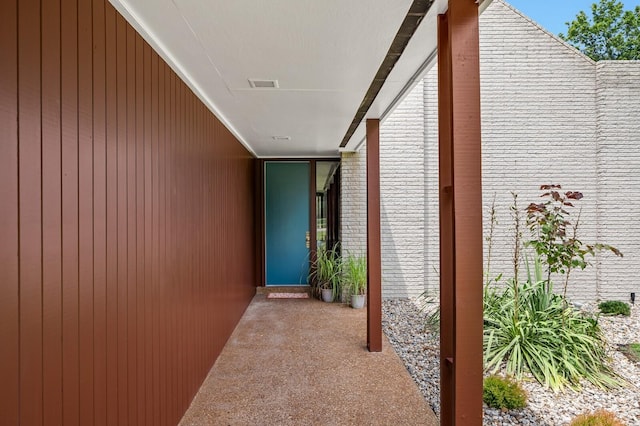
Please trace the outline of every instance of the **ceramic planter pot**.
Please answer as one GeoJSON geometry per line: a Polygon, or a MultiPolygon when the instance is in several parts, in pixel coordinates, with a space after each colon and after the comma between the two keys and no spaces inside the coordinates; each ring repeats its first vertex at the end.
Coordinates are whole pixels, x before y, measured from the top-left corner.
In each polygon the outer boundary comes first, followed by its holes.
{"type": "Polygon", "coordinates": [[[322,289],[321,292],[322,300],[325,302],[332,302],[333,300],[333,293],[332,289],[322,289]]]}
{"type": "Polygon", "coordinates": [[[366,295],[352,295],[351,298],[351,306],[355,309],[359,309],[364,308],[366,295]]]}

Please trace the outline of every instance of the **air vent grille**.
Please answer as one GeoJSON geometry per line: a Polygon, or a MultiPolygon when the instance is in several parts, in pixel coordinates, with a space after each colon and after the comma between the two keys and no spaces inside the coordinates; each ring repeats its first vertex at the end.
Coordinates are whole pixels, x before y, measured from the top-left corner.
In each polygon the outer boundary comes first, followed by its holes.
{"type": "Polygon", "coordinates": [[[255,79],[249,79],[250,86],[253,88],[271,88],[271,89],[279,87],[278,82],[277,80],[255,79]]]}

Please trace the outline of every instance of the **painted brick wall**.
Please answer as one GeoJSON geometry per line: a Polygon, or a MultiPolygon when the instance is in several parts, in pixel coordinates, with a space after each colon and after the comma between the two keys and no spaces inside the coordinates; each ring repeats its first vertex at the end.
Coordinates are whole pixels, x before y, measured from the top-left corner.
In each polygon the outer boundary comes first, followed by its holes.
{"type": "Polygon", "coordinates": [[[381,126],[380,141],[381,231],[383,288],[383,297],[407,297],[419,294],[424,290],[424,270],[425,266],[424,251],[424,138],[423,83],[419,82],[381,126]]]}
{"type": "MultiPolygon", "coordinates": [[[[617,246],[627,255],[624,260],[603,254],[587,271],[573,271],[568,293],[574,300],[590,300],[600,297],[627,299],[633,288],[633,275],[627,272],[639,266],[635,252],[640,250],[640,224],[626,225],[640,207],[640,193],[634,198],[634,180],[628,178],[628,170],[640,170],[640,155],[632,152],[639,139],[640,80],[638,63],[602,63],[598,65],[599,87],[596,97],[596,64],[500,0],[495,0],[480,18],[483,161],[483,201],[485,213],[485,236],[489,227],[489,209],[495,196],[498,221],[493,238],[491,275],[512,276],[513,223],[509,208],[512,202],[511,190],[518,193],[519,208],[538,200],[540,184],[562,184],[564,189],[582,191],[579,238],[585,242],[605,242],[617,246]],[[620,190],[628,194],[616,209],[615,218],[604,224],[605,218],[613,213],[602,204],[618,202],[620,190]],[[619,229],[630,229],[624,236],[619,229]]],[[[439,283],[437,100],[437,70],[435,66],[383,124],[381,134],[381,165],[383,297],[416,296],[426,289],[436,296],[439,283]],[[418,141],[421,133],[424,141],[421,145],[418,141]]],[[[343,243],[346,248],[366,246],[365,150],[343,156],[343,243]]],[[[485,241],[485,258],[489,247],[485,241]]],[[[578,208],[571,219],[577,219],[578,208]]]]}
{"type": "MultiPolygon", "coordinates": [[[[494,1],[481,17],[480,25],[483,173],[483,202],[485,213],[485,236],[490,223],[488,211],[495,195],[498,222],[494,234],[490,274],[495,275],[501,272],[507,277],[512,276],[513,230],[509,207],[512,201],[511,191],[518,193],[519,208],[524,208],[531,202],[537,201],[541,184],[561,184],[564,189],[582,191],[585,197],[580,203],[582,209],[579,238],[588,243],[596,240],[596,202],[597,198],[595,144],[596,122],[595,91],[595,67],[593,62],[546,31],[501,1],[494,1]]],[[[573,273],[568,294],[579,299],[589,299],[595,297],[596,268],[573,273]]],[[[485,242],[485,258],[489,248],[485,242]]]]}
{"type": "Polygon", "coordinates": [[[360,151],[353,153],[342,153],[341,164],[341,207],[340,236],[343,252],[349,252],[355,254],[366,253],[366,246],[367,240],[366,227],[367,223],[366,216],[366,146],[363,146],[360,151]]]}
{"type": "Polygon", "coordinates": [[[430,295],[436,297],[439,293],[439,203],[438,180],[439,167],[438,148],[438,124],[437,79],[437,67],[428,73],[423,81],[424,116],[425,130],[424,166],[425,172],[423,177],[425,205],[424,217],[425,225],[424,249],[425,257],[425,275],[424,288],[430,295]]]}
{"type": "MultiPolygon", "coordinates": [[[[415,296],[423,291],[425,262],[424,255],[424,141],[423,86],[421,81],[381,126],[380,142],[381,190],[381,226],[383,297],[390,298],[415,296]]],[[[341,238],[343,250],[355,253],[364,253],[366,249],[366,142],[358,153],[342,153],[342,231],[341,238]]]]}
{"type": "Polygon", "coordinates": [[[603,299],[629,300],[629,292],[635,292],[640,298],[640,284],[638,277],[640,270],[640,94],[640,61],[602,61],[597,64],[598,135],[597,152],[598,156],[597,169],[599,198],[598,203],[598,240],[615,246],[623,252],[624,258],[618,258],[609,254],[601,254],[598,259],[598,295],[603,299]]]}
{"type": "MultiPolygon", "coordinates": [[[[495,1],[480,18],[483,161],[483,195],[485,235],[489,232],[489,210],[495,196],[498,222],[494,234],[491,261],[491,276],[502,272],[506,278],[512,276],[513,223],[509,208],[512,202],[511,190],[518,193],[520,209],[538,199],[538,186],[545,183],[561,183],[566,189],[581,190],[585,195],[582,205],[580,236],[586,242],[596,241],[596,203],[597,199],[595,145],[595,67],[593,62],[554,37],[501,1],[495,1]]],[[[425,219],[427,230],[425,237],[427,289],[436,295],[438,288],[439,241],[438,236],[437,89],[437,68],[433,67],[424,79],[425,131],[425,188],[427,204],[425,219]]],[[[588,299],[596,296],[596,267],[574,273],[568,294],[577,299],[588,299]]],[[[488,253],[488,245],[485,241],[485,259],[488,253]]]]}

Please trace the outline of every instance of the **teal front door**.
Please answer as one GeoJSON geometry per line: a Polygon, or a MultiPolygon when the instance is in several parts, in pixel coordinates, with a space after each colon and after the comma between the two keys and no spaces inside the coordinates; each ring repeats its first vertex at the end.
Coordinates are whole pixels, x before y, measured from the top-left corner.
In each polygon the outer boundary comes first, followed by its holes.
{"type": "Polygon", "coordinates": [[[266,285],[294,285],[307,284],[307,278],[309,270],[309,250],[307,240],[308,236],[310,215],[309,207],[310,203],[310,162],[277,162],[265,162],[265,245],[266,285]]]}

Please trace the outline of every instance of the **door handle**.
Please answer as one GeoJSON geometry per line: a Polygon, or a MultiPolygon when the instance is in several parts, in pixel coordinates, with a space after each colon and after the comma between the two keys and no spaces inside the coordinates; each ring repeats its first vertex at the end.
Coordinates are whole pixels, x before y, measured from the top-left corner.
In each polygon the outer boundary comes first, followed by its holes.
{"type": "Polygon", "coordinates": [[[305,244],[306,248],[310,248],[310,231],[306,231],[305,236],[305,244]]]}

